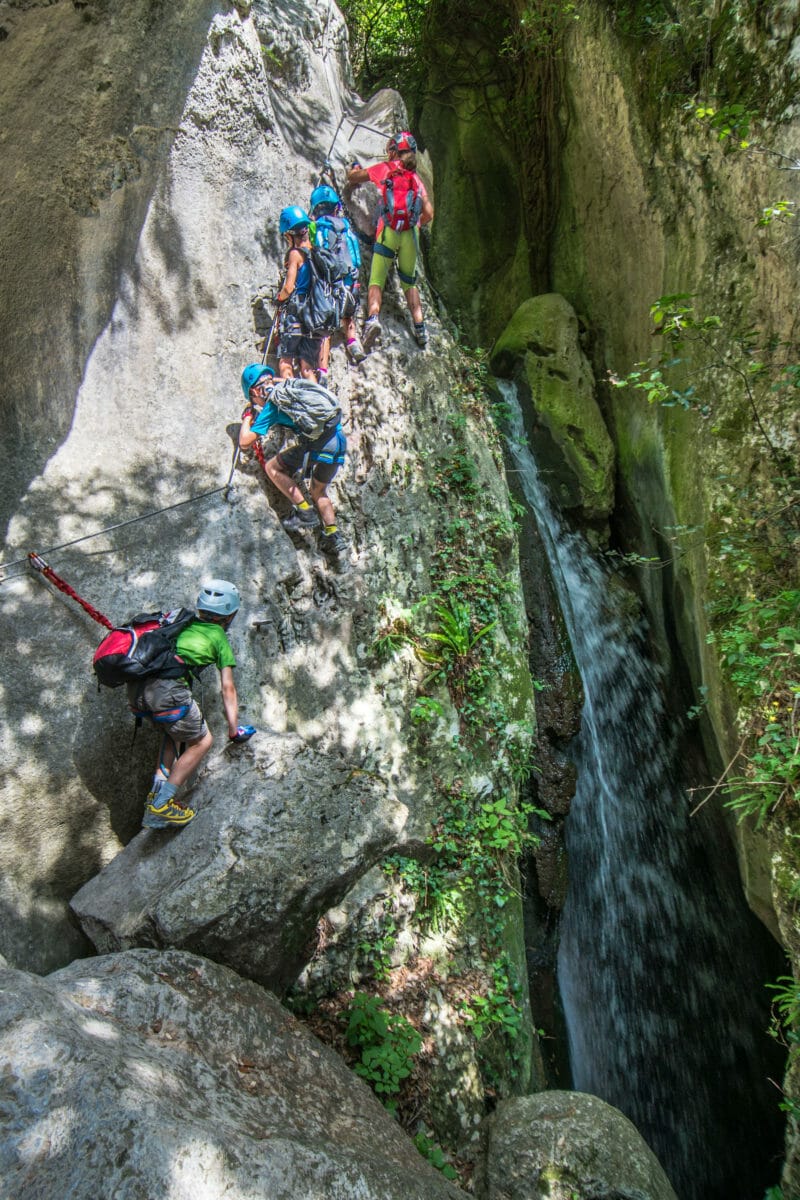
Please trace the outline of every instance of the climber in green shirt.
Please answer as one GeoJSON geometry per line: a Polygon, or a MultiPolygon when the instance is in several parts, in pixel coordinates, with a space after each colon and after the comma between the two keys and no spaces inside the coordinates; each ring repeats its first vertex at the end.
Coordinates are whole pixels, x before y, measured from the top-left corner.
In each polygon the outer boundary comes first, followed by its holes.
{"type": "Polygon", "coordinates": [[[142,825],[149,829],[184,826],[195,816],[195,812],[176,798],[176,792],[191,776],[210,749],[213,739],[200,709],[191,692],[191,679],[212,663],[219,671],[222,700],[230,741],[245,742],[255,731],[254,727],[238,725],[238,697],[233,676],[235,658],[226,634],[240,606],[239,590],[229,581],[213,580],[203,586],[197,600],[198,618],[181,631],[175,643],[175,652],[187,665],[186,677],[180,678],[156,677],[128,684],[128,703],[134,715],[146,717],[163,732],[158,762],[151,790],[147,797],[142,825]],[[184,752],[179,755],[178,746],[185,744],[184,752]]]}

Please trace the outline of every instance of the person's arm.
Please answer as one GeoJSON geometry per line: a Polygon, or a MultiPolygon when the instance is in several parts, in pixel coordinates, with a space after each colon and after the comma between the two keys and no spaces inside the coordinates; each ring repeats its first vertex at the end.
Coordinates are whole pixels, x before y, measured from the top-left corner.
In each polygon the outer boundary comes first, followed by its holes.
{"type": "Polygon", "coordinates": [[[254,415],[252,409],[246,409],[242,416],[242,421],[239,433],[239,448],[246,449],[253,445],[256,441],[258,436],[252,431],[251,426],[254,415]]]}
{"type": "Polygon", "coordinates": [[[433,220],[434,214],[433,206],[426,193],[423,199],[419,223],[423,226],[428,224],[433,220]]]}
{"type": "Polygon", "coordinates": [[[287,262],[286,275],[281,288],[276,296],[276,303],[281,304],[287,301],[294,291],[298,269],[300,264],[303,260],[303,256],[299,250],[293,248],[289,253],[287,262]]]}
{"type": "Polygon", "coordinates": [[[253,445],[259,437],[265,436],[276,422],[279,415],[278,411],[269,399],[261,408],[251,403],[244,411],[242,415],[239,437],[239,445],[241,449],[246,449],[253,445]],[[258,428],[254,428],[257,424],[258,428]]]}
{"type": "Polygon", "coordinates": [[[228,726],[229,737],[232,738],[236,736],[238,728],[238,697],[232,667],[227,666],[220,669],[221,693],[223,708],[228,726]]]}
{"type": "Polygon", "coordinates": [[[347,184],[351,186],[357,186],[370,180],[369,169],[363,167],[357,163],[353,163],[348,170],[346,180],[347,184]]]}

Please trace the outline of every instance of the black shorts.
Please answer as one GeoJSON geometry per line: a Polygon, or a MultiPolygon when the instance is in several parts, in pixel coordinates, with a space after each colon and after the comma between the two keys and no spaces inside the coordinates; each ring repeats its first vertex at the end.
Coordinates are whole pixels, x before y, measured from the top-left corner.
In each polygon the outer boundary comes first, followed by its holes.
{"type": "Polygon", "coordinates": [[[300,359],[316,370],[318,365],[319,357],[320,341],[303,335],[286,334],[281,336],[278,346],[278,358],[300,359]]]}
{"type": "Polygon", "coordinates": [[[305,440],[294,443],[283,449],[277,454],[278,462],[286,474],[293,475],[303,467],[307,457],[308,477],[325,485],[331,482],[345,460],[347,442],[341,429],[338,425],[333,434],[327,434],[313,442],[305,440]]]}

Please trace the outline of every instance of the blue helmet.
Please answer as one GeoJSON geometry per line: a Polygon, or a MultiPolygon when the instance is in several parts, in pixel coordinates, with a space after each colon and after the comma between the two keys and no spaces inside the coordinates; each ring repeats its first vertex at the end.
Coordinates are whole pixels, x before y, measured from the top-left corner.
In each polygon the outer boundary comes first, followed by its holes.
{"type": "Polygon", "coordinates": [[[310,197],[309,208],[313,214],[317,207],[323,204],[330,204],[335,206],[340,203],[340,199],[336,191],[331,187],[327,185],[320,185],[313,190],[310,197]]]}
{"type": "Polygon", "coordinates": [[[279,219],[279,229],[281,234],[284,234],[305,228],[311,224],[310,219],[306,212],[298,206],[294,205],[286,207],[281,211],[279,219]]]}
{"type": "Polygon", "coordinates": [[[241,382],[244,395],[246,400],[249,400],[250,389],[266,374],[272,377],[276,374],[273,368],[261,363],[253,363],[244,368],[241,378],[241,382]]]}

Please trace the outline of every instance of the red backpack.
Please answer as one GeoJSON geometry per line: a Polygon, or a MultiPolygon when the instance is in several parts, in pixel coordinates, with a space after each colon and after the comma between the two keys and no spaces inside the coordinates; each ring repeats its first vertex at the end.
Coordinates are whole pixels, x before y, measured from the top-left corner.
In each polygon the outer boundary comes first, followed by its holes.
{"type": "Polygon", "coordinates": [[[380,214],[386,225],[399,232],[411,229],[419,223],[423,200],[421,182],[416,172],[399,167],[389,174],[380,184],[382,203],[380,214]]]}
{"type": "Polygon", "coordinates": [[[117,687],[129,682],[157,676],[165,678],[179,678],[188,672],[187,664],[175,653],[175,643],[180,632],[198,618],[195,612],[183,608],[166,612],[142,613],[131,618],[125,626],[113,628],[102,640],[93,655],[93,669],[99,683],[109,687],[117,687]]]}

